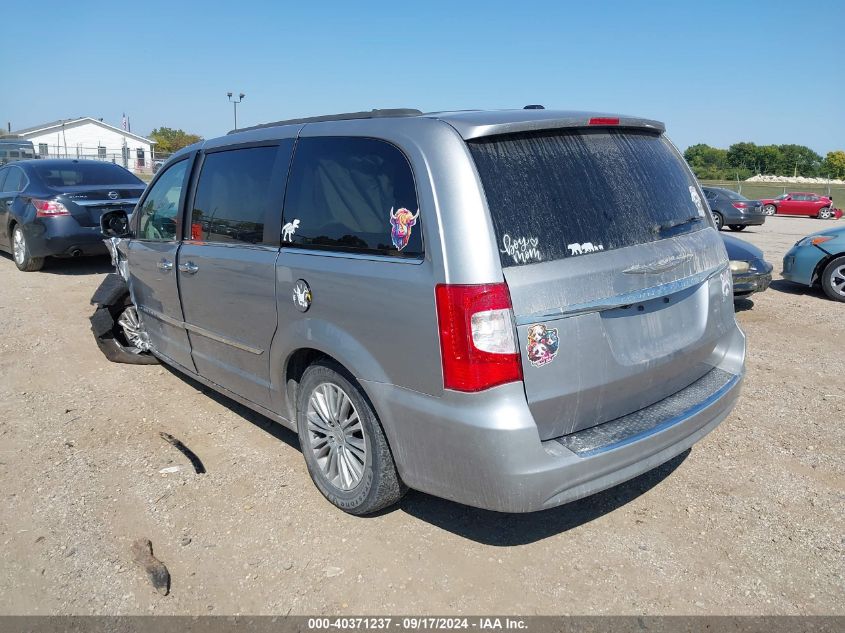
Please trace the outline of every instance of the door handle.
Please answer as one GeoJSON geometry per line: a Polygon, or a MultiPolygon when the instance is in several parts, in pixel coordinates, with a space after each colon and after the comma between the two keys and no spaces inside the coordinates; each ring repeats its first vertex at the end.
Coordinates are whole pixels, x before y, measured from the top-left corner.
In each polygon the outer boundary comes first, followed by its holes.
{"type": "Polygon", "coordinates": [[[178,264],[178,270],[186,274],[194,274],[200,269],[197,265],[190,261],[183,264],[178,264]]]}
{"type": "Polygon", "coordinates": [[[173,262],[165,259],[160,260],[156,266],[161,270],[167,272],[173,269],[173,262]]]}

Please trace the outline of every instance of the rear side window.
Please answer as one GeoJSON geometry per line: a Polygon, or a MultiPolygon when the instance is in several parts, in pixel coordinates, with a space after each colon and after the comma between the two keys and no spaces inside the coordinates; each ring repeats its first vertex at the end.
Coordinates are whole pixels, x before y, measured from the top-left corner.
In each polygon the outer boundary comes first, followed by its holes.
{"type": "Polygon", "coordinates": [[[658,240],[707,227],[705,207],[691,173],[666,139],[653,133],[630,130],[595,130],[532,133],[494,137],[468,142],[481,179],[497,236],[502,266],[523,265],[610,250],[658,240]]]}
{"type": "Polygon", "coordinates": [[[3,192],[18,192],[22,190],[25,181],[23,172],[19,169],[15,167],[10,167],[7,171],[7,176],[3,186],[3,192]]]}
{"type": "Polygon", "coordinates": [[[732,200],[741,201],[746,201],[749,199],[738,193],[731,190],[724,190],[724,195],[732,200]]]}
{"type": "Polygon", "coordinates": [[[190,239],[219,243],[264,244],[279,246],[279,234],[265,235],[265,227],[275,214],[277,221],[272,224],[278,228],[278,218],[281,214],[283,189],[290,149],[285,153],[283,169],[277,164],[281,148],[274,146],[239,149],[210,153],[205,156],[193,205],[190,239]]]}
{"type": "Polygon", "coordinates": [[[421,221],[413,175],[408,161],[399,149],[384,141],[366,138],[321,137],[300,139],[297,144],[286,195],[282,242],[308,248],[419,258],[423,252],[421,221]]]}

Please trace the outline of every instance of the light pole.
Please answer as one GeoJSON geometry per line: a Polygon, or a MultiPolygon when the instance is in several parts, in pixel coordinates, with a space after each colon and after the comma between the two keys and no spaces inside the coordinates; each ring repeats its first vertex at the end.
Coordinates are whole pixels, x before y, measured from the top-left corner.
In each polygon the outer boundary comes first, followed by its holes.
{"type": "Polygon", "coordinates": [[[245,96],[245,93],[240,93],[238,99],[236,100],[233,99],[233,93],[228,91],[227,96],[229,100],[233,105],[234,111],[234,128],[235,132],[238,129],[237,124],[237,105],[242,101],[245,96]]]}

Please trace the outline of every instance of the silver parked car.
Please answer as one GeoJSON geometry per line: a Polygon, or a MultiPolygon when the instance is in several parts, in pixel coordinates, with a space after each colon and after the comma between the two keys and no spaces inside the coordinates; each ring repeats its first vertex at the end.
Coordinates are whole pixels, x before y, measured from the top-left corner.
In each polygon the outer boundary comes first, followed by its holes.
{"type": "Polygon", "coordinates": [[[160,360],[297,432],[315,486],[336,506],[359,515],[396,503],[408,487],[478,507],[510,512],[528,512],[556,506],[623,482],[678,455],[713,429],[732,411],[744,373],[745,338],[735,322],[729,261],[696,180],[658,122],[630,117],[530,109],[422,114],[416,111],[377,111],[281,122],[241,131],[184,149],[161,168],[132,215],[128,232],[111,239],[118,270],[95,295],[94,334],[112,360],[160,360]]]}

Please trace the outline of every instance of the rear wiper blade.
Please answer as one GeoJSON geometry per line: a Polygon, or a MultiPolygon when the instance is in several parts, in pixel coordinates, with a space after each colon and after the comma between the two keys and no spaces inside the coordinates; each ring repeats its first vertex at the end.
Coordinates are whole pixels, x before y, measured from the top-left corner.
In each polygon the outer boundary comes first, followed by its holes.
{"type": "Polygon", "coordinates": [[[665,231],[695,222],[699,222],[705,219],[697,215],[682,219],[681,219],[659,225],[655,225],[654,230],[656,232],[660,232],[665,231]]]}

